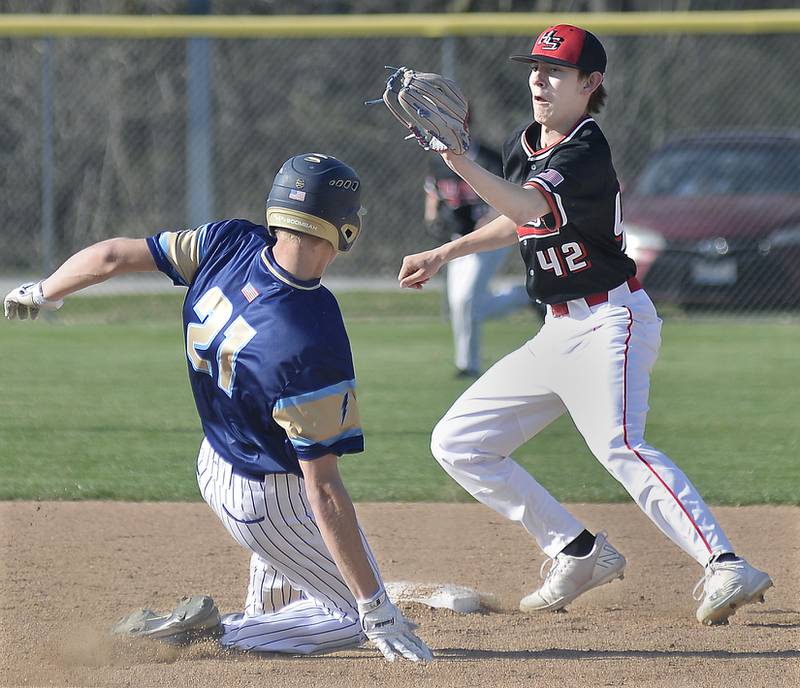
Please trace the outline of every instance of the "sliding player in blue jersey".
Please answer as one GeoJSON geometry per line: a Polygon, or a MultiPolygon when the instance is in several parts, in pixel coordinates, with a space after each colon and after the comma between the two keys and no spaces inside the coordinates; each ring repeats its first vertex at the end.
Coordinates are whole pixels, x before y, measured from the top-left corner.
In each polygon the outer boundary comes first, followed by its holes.
{"type": "Polygon", "coordinates": [[[8,319],[35,317],[40,309],[59,309],[65,296],[122,273],[159,270],[188,290],[183,308],[186,353],[191,386],[205,436],[197,460],[197,479],[203,497],[235,540],[252,552],[245,612],[221,617],[211,597],[186,597],[173,612],[162,615],[143,609],[118,623],[117,632],[175,642],[215,634],[224,646],[245,650],[309,654],[356,646],[370,638],[389,661],[400,655],[412,661],[429,660],[433,656],[385,592],[376,561],[359,526],[351,500],[342,483],[337,466],[339,455],[364,451],[350,343],[335,298],[319,280],[338,252],[350,251],[361,230],[360,180],[353,169],[333,157],[315,153],[292,157],[279,169],[267,200],[266,228],[243,220],[212,222],[196,229],[163,232],[146,239],[113,239],[95,244],[71,257],[51,276],[39,283],[22,285],[5,297],[5,312],[8,319]]]}

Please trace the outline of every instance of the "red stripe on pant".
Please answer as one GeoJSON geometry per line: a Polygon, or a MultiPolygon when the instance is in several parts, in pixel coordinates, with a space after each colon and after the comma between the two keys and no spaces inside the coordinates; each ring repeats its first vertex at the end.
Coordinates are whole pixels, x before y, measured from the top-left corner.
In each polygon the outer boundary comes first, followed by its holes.
{"type": "Polygon", "coordinates": [[[633,316],[630,308],[626,307],[629,319],[628,326],[628,333],[625,343],[623,377],[623,436],[626,447],[646,466],[673,498],[687,517],[710,554],[712,553],[712,549],[693,518],[677,496],[656,471],[643,456],[630,445],[627,434],[627,371],[629,344],[632,334],[633,316]]]}

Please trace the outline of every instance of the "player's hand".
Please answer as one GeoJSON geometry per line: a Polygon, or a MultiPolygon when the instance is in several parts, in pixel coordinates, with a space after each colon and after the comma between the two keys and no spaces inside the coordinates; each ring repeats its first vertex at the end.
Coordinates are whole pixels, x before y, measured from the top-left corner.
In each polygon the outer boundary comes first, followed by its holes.
{"type": "Polygon", "coordinates": [[[424,252],[404,257],[398,277],[401,288],[412,288],[421,289],[426,282],[438,272],[444,262],[434,249],[424,252]]]}
{"type": "Polygon", "coordinates": [[[433,660],[433,654],[424,642],[414,634],[415,625],[410,623],[390,600],[384,590],[380,590],[378,594],[368,600],[357,602],[362,628],[367,636],[381,652],[387,661],[394,662],[398,654],[408,660],[416,662],[433,660]]]}
{"type": "Polygon", "coordinates": [[[48,310],[53,311],[59,309],[63,304],[63,300],[52,301],[47,299],[43,296],[41,282],[23,284],[11,291],[4,299],[4,309],[5,317],[10,320],[18,319],[23,320],[29,318],[34,321],[38,316],[40,310],[48,310]]]}

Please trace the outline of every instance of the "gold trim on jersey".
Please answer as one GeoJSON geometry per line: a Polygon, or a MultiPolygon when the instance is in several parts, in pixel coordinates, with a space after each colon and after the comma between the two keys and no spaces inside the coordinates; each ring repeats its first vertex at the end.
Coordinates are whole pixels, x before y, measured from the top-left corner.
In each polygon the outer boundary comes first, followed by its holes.
{"type": "Polygon", "coordinates": [[[198,230],[193,229],[166,233],[167,245],[167,258],[188,285],[190,284],[199,266],[200,259],[199,252],[198,230]]]}
{"type": "Polygon", "coordinates": [[[361,429],[360,413],[354,391],[350,389],[317,399],[312,399],[304,403],[292,403],[282,407],[273,409],[273,417],[277,424],[284,429],[290,441],[301,446],[313,444],[329,445],[343,437],[350,436],[361,429]]]}

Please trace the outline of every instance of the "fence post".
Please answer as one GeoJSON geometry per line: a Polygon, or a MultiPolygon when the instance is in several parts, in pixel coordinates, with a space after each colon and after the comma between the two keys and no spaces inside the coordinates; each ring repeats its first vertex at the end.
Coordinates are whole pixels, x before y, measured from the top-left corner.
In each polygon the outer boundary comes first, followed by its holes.
{"type": "Polygon", "coordinates": [[[457,72],[456,74],[457,64],[456,56],[457,50],[457,37],[449,35],[442,38],[441,47],[441,65],[442,75],[457,81],[457,72]]]}
{"type": "Polygon", "coordinates": [[[54,267],[55,220],[54,205],[54,162],[53,139],[53,94],[52,61],[53,39],[49,37],[44,40],[41,81],[41,134],[42,138],[41,169],[42,180],[41,197],[42,222],[41,229],[41,268],[44,275],[50,274],[54,267]]]}
{"type": "MultiPolygon", "coordinates": [[[[187,72],[187,94],[186,98],[187,118],[186,151],[186,217],[188,226],[195,227],[213,219],[213,162],[212,158],[213,144],[210,84],[211,60],[210,55],[211,45],[210,38],[188,38],[186,48],[187,72]]],[[[190,0],[190,12],[194,14],[209,14],[210,0],[190,0]]]]}
{"type": "MultiPolygon", "coordinates": [[[[442,37],[440,51],[441,71],[442,75],[457,81],[456,65],[457,65],[456,55],[457,51],[457,38],[452,35],[442,37]]],[[[447,272],[450,267],[446,266],[441,272],[443,277],[442,284],[442,296],[441,311],[443,319],[449,319],[450,315],[449,298],[447,284],[447,272]]]]}

